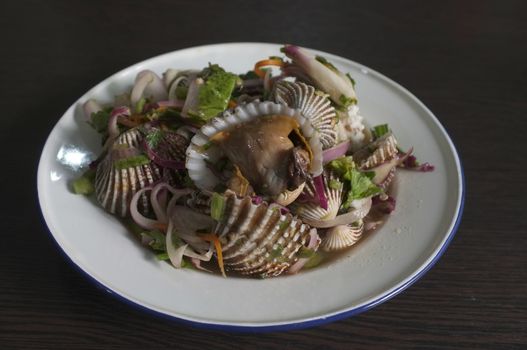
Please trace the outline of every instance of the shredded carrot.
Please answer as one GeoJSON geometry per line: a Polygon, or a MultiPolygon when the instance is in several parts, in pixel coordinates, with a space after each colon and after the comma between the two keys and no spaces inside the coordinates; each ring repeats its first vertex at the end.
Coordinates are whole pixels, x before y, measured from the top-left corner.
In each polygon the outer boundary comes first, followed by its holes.
{"type": "Polygon", "coordinates": [[[163,231],[166,231],[168,227],[168,225],[164,223],[158,223],[154,225],[155,227],[156,228],[163,231]]]}
{"type": "Polygon", "coordinates": [[[284,63],[281,59],[276,58],[272,58],[270,59],[266,59],[259,61],[255,64],[254,71],[259,77],[264,78],[266,73],[265,71],[261,69],[261,67],[268,66],[276,66],[281,67],[285,64],[284,63]]]}
{"type": "Polygon", "coordinates": [[[237,104],[234,100],[230,100],[228,103],[228,108],[234,108],[238,105],[237,104]]]}
{"type": "Polygon", "coordinates": [[[218,265],[221,271],[223,276],[226,277],[223,260],[221,243],[217,235],[213,234],[208,234],[200,236],[206,241],[209,242],[213,242],[214,245],[216,250],[218,265]]]}

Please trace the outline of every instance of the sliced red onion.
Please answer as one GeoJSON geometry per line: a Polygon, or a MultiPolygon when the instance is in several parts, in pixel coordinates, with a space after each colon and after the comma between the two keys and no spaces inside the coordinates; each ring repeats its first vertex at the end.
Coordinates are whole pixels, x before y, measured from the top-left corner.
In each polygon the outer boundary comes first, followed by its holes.
{"type": "Polygon", "coordinates": [[[132,197],[130,205],[130,212],[131,216],[135,223],[145,229],[152,230],[158,228],[160,223],[156,220],[151,219],[146,217],[139,212],[138,207],[138,203],[139,199],[143,193],[152,189],[153,188],[149,186],[142,189],[136,192],[132,197]]]}
{"type": "Polygon", "coordinates": [[[314,81],[316,86],[321,90],[328,93],[333,102],[339,105],[347,106],[347,100],[356,100],[356,94],[352,82],[343,74],[335,69],[331,69],[322,63],[304,49],[293,45],[285,45],[283,51],[288,57],[292,59],[294,63],[302,68],[310,78],[314,81]]]}
{"type": "Polygon", "coordinates": [[[179,268],[181,268],[182,264],[183,257],[186,249],[188,248],[188,244],[185,244],[177,248],[175,248],[173,243],[172,236],[173,233],[169,232],[166,236],[166,247],[169,258],[174,267],[179,268]]]}
{"type": "MultiPolygon", "coordinates": [[[[139,199],[144,192],[152,190],[153,186],[148,186],[136,192],[132,197],[130,205],[130,213],[134,221],[140,226],[146,229],[152,230],[158,228],[162,224],[166,224],[166,222],[161,222],[160,220],[156,220],[148,218],[141,214],[138,209],[138,203],[139,199]]],[[[174,202],[179,198],[184,195],[190,194],[191,190],[189,189],[175,189],[167,184],[164,184],[165,188],[172,193],[173,197],[172,197],[170,202],[174,202]]]]}
{"type": "Polygon", "coordinates": [[[309,258],[299,258],[287,271],[288,274],[294,274],[300,271],[309,260],[309,258]]]}
{"type": "Polygon", "coordinates": [[[110,145],[113,141],[113,140],[119,136],[119,129],[117,123],[118,119],[118,115],[111,115],[108,121],[108,127],[107,125],[108,134],[108,138],[106,142],[107,145],[110,145]]]}
{"type": "Polygon", "coordinates": [[[316,192],[319,202],[320,207],[327,211],[328,207],[328,200],[325,194],[325,190],[324,185],[323,176],[322,174],[313,178],[313,182],[315,187],[316,192]]]}
{"type": "Polygon", "coordinates": [[[95,100],[94,99],[90,99],[84,103],[83,106],[84,113],[87,120],[91,120],[91,115],[100,111],[103,109],[101,105],[95,100]]]}
{"type": "Polygon", "coordinates": [[[168,220],[166,213],[167,207],[167,188],[168,184],[164,183],[160,183],[153,188],[150,195],[150,201],[156,217],[159,222],[167,224],[168,220]]]}
{"type": "Polygon", "coordinates": [[[163,79],[163,83],[164,83],[166,88],[168,89],[172,83],[177,77],[178,73],[179,75],[180,70],[169,68],[162,74],[163,79]]]}
{"type": "Polygon", "coordinates": [[[409,170],[412,170],[424,172],[429,172],[434,170],[435,166],[427,162],[422,164],[419,164],[416,157],[414,155],[410,155],[402,164],[403,167],[409,170]]]}
{"type": "Polygon", "coordinates": [[[185,244],[180,247],[176,248],[174,247],[172,235],[176,233],[169,232],[166,236],[166,243],[167,253],[173,265],[177,268],[181,268],[183,256],[186,256],[204,261],[210,261],[213,254],[213,249],[211,244],[209,250],[205,252],[200,254],[195,252],[188,244],[185,244]]]}
{"type": "Polygon", "coordinates": [[[202,214],[184,206],[176,205],[178,206],[172,206],[168,209],[169,225],[175,229],[179,237],[197,249],[201,250],[210,245],[201,239],[196,233],[196,232],[203,229],[212,231],[213,228],[216,223],[209,215],[202,214]]]}
{"type": "Polygon", "coordinates": [[[188,90],[186,99],[181,114],[185,117],[191,117],[187,114],[189,110],[194,110],[198,106],[199,102],[198,98],[200,86],[204,84],[204,80],[200,78],[196,78],[191,82],[188,90]]]}
{"type": "Polygon", "coordinates": [[[297,65],[293,63],[294,64],[286,64],[282,67],[282,71],[285,77],[286,76],[291,76],[295,77],[309,85],[315,85],[314,81],[308,76],[302,68],[297,65]]]}
{"type": "Polygon", "coordinates": [[[263,201],[262,197],[258,196],[252,196],[251,199],[253,204],[258,205],[262,203],[263,201]]]}
{"type": "Polygon", "coordinates": [[[127,106],[119,106],[112,109],[111,116],[115,116],[113,115],[128,117],[132,114],[131,113],[130,108],[127,106]]]}
{"type": "Polygon", "coordinates": [[[168,95],[165,86],[163,82],[159,76],[153,72],[149,70],[143,70],[137,74],[134,86],[131,93],[130,99],[133,106],[137,104],[142,97],[146,96],[152,98],[154,102],[161,100],[166,100],[168,95]]]}
{"type": "Polygon", "coordinates": [[[371,198],[365,198],[365,199],[358,201],[360,204],[358,208],[354,209],[347,213],[338,216],[331,220],[317,220],[311,219],[306,217],[302,219],[303,222],[313,227],[320,228],[328,228],[333,227],[339,225],[345,225],[350,224],[365,217],[367,215],[371,208],[372,203],[371,198]]]}
{"type": "Polygon", "coordinates": [[[310,236],[310,240],[306,248],[310,249],[314,249],[320,242],[321,240],[318,234],[316,229],[311,229],[309,232],[310,236]]]}
{"type": "Polygon", "coordinates": [[[341,157],[345,155],[348,150],[350,145],[350,140],[343,142],[331,148],[327,149],[323,151],[323,164],[325,164],[333,160],[341,157]]]}

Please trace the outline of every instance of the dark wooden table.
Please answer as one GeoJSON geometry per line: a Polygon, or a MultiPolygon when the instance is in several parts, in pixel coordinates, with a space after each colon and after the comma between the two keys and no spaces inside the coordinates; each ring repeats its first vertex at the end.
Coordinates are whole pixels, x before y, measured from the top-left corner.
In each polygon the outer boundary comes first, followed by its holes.
{"type": "Polygon", "coordinates": [[[178,1],[3,1],[0,7],[0,28],[2,47],[0,56],[1,98],[2,186],[1,217],[4,224],[0,247],[0,349],[147,348],[274,348],[278,349],[345,348],[443,348],[516,349],[527,348],[527,3],[523,1],[371,1],[367,4],[344,1],[178,1]],[[372,310],[352,318],[311,329],[269,334],[236,334],[196,329],[140,311],[104,293],[68,263],[55,245],[40,214],[36,189],[36,171],[41,149],[49,132],[67,107],[93,85],[113,73],[136,62],[161,53],[202,44],[238,41],[289,42],[345,56],[376,69],[408,88],[434,112],[450,134],[463,160],[467,185],[465,213],[455,239],[437,265],[407,291],[372,310]]]}

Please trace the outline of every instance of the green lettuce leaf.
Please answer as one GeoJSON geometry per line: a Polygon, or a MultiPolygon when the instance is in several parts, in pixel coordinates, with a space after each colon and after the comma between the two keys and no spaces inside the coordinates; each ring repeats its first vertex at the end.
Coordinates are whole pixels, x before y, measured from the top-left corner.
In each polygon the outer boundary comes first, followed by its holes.
{"type": "Polygon", "coordinates": [[[353,161],[352,157],[342,157],[334,160],[327,164],[328,166],[335,171],[338,176],[345,182],[345,190],[346,196],[341,207],[344,209],[348,209],[350,207],[353,200],[360,199],[376,195],[382,192],[382,189],[376,185],[371,180],[372,176],[372,172],[362,172],[357,169],[353,161]]]}
{"type": "Polygon", "coordinates": [[[198,96],[198,105],[196,110],[187,112],[195,119],[200,122],[205,122],[227,109],[229,101],[239,78],[234,74],[227,72],[217,64],[214,64],[204,69],[201,75],[205,82],[199,89],[198,96]]]}

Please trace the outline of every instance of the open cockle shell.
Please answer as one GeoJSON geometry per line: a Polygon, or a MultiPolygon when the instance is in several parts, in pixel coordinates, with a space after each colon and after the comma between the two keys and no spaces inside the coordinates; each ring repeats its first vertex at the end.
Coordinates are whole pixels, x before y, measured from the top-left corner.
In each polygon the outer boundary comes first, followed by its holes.
{"type": "Polygon", "coordinates": [[[385,162],[393,159],[398,154],[397,144],[397,140],[391,132],[389,132],[379,138],[353,154],[353,158],[358,164],[360,168],[364,170],[373,168],[385,162]]]}
{"type": "MultiPolygon", "coordinates": [[[[287,269],[298,260],[297,254],[302,247],[306,247],[310,244],[311,235],[316,234],[316,229],[312,228],[290,213],[282,213],[279,206],[268,205],[265,201],[255,205],[250,196],[238,197],[232,190],[224,193],[225,208],[222,216],[213,232],[218,235],[222,246],[223,261],[227,270],[236,271],[242,274],[266,277],[279,275],[287,269]]],[[[318,243],[309,249],[316,250],[318,247],[318,243]]]]}
{"type": "Polygon", "coordinates": [[[364,228],[364,224],[362,220],[358,220],[360,221],[350,224],[346,225],[339,225],[334,227],[327,230],[325,235],[322,240],[320,247],[323,250],[328,252],[340,250],[351,246],[358,242],[362,236],[364,228]]]}
{"type": "Polygon", "coordinates": [[[322,208],[319,203],[315,187],[312,181],[308,181],[303,193],[303,201],[299,200],[294,202],[291,206],[291,208],[301,219],[320,220],[333,220],[337,215],[342,202],[342,198],[343,184],[337,176],[333,172],[326,170],[323,174],[324,193],[327,200],[327,209],[322,208]]]}
{"type": "MultiPolygon", "coordinates": [[[[216,164],[224,155],[223,150],[212,142],[211,138],[221,132],[227,131],[243,123],[255,121],[259,118],[269,116],[285,116],[292,117],[299,125],[300,131],[303,137],[309,145],[312,153],[312,159],[309,170],[311,175],[316,176],[322,172],[322,146],[318,134],[312,126],[308,119],[302,116],[298,110],[293,109],[281,104],[277,104],[269,101],[263,102],[256,101],[248,104],[236,107],[234,111],[228,110],[211,120],[200,129],[193,137],[190,145],[187,149],[186,167],[190,177],[198,188],[208,190],[212,190],[219,184],[224,182],[209,168],[208,164],[216,164]]],[[[268,169],[268,174],[262,174],[269,177],[269,182],[274,181],[273,176],[275,169],[268,169]]]]}
{"type": "Polygon", "coordinates": [[[322,93],[317,91],[314,87],[301,82],[293,82],[282,80],[275,84],[273,93],[273,97],[276,102],[284,104],[292,108],[298,109],[305,118],[309,119],[313,127],[320,135],[320,140],[324,149],[331,148],[336,144],[337,134],[335,126],[337,121],[337,117],[335,109],[331,104],[329,98],[322,93]]]}
{"type": "MultiPolygon", "coordinates": [[[[134,152],[141,155],[140,146],[145,136],[136,128],[126,131],[117,137],[105,157],[97,167],[95,179],[95,191],[96,197],[101,206],[111,213],[119,215],[123,217],[127,215],[129,204],[133,195],[141,189],[151,185],[163,179],[163,174],[162,169],[153,162],[124,168],[119,168],[115,166],[116,155],[120,148],[127,148],[127,152],[134,152]]],[[[143,212],[148,212],[149,208],[149,197],[145,194],[141,197],[139,206],[143,212]]]]}

